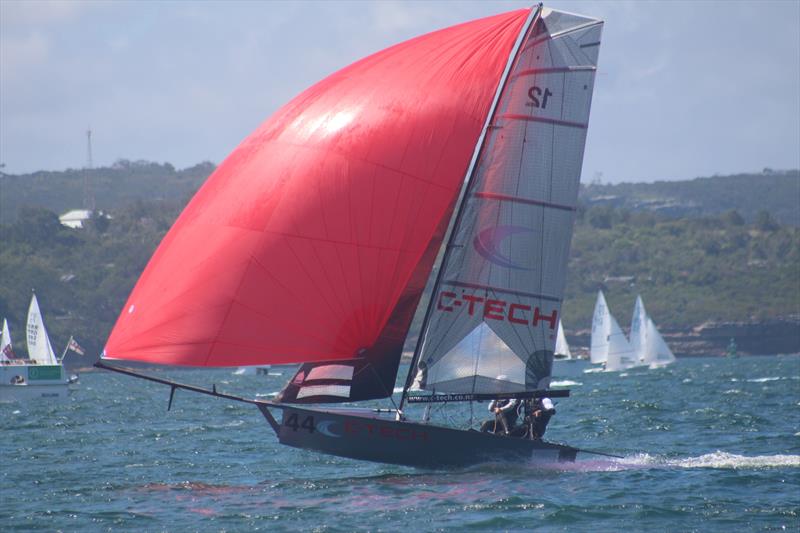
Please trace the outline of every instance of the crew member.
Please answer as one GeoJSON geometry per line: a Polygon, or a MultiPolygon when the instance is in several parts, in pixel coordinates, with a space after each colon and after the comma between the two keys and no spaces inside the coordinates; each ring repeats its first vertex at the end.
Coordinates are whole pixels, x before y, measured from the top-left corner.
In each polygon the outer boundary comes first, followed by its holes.
{"type": "Polygon", "coordinates": [[[556,412],[552,400],[546,397],[539,400],[534,403],[533,410],[530,416],[530,435],[533,440],[540,440],[544,435],[549,421],[556,412]]]}
{"type": "Polygon", "coordinates": [[[518,417],[517,408],[519,403],[518,399],[497,399],[491,401],[488,408],[490,412],[494,413],[496,419],[487,421],[482,426],[480,430],[509,435],[513,429],[518,417]]]}

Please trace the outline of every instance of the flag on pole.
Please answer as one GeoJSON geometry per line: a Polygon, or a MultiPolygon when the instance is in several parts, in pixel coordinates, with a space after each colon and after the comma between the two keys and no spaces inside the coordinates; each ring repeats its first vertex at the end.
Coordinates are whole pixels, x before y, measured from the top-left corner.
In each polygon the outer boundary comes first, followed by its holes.
{"type": "Polygon", "coordinates": [[[67,347],[67,349],[75,352],[80,355],[84,355],[85,353],[84,349],[79,345],[75,339],[71,337],[67,347]]]}
{"type": "Polygon", "coordinates": [[[2,352],[6,357],[11,358],[15,358],[16,356],[13,349],[12,345],[10,343],[3,347],[2,352]]]}

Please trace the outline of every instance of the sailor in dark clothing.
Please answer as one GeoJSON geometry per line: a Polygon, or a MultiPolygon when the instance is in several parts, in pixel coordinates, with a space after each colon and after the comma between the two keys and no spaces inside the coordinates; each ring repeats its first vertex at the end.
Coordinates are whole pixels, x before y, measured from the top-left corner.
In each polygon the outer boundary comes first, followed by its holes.
{"type": "Polygon", "coordinates": [[[530,433],[530,438],[534,440],[540,440],[544,435],[549,421],[556,412],[552,401],[548,398],[542,398],[534,402],[532,409],[529,415],[530,433]]]}

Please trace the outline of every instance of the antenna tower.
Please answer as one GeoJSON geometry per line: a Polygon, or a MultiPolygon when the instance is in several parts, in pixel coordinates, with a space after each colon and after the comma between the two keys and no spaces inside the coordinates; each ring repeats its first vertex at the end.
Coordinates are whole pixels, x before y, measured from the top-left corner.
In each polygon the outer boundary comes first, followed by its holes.
{"type": "Polygon", "coordinates": [[[92,132],[89,127],[86,132],[87,144],[87,157],[83,175],[83,207],[93,213],[95,209],[95,200],[90,177],[90,173],[93,168],[92,151],[91,138],[92,132]]]}

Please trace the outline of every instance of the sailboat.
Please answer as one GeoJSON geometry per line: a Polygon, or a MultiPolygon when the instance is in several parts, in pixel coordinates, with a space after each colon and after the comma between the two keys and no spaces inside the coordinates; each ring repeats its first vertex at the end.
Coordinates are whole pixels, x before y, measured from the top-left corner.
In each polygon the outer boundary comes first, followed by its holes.
{"type": "Polygon", "coordinates": [[[631,322],[630,337],[630,344],[635,356],[636,363],[654,368],[662,367],[675,362],[675,357],[663,338],[652,320],[647,314],[640,294],[636,300],[631,322]]]}
{"type": "Polygon", "coordinates": [[[561,321],[559,321],[558,330],[554,353],[554,360],[570,361],[574,360],[565,336],[563,326],[561,321]]]}
{"type": "Polygon", "coordinates": [[[4,317],[3,321],[2,332],[0,332],[0,365],[7,365],[12,363],[14,355],[13,346],[10,331],[7,320],[4,317]]]}
{"type": "MultiPolygon", "coordinates": [[[[6,364],[0,365],[0,401],[13,401],[36,398],[54,398],[65,397],[70,393],[62,364],[56,357],[46,330],[35,292],[32,296],[28,311],[26,330],[26,336],[28,351],[28,360],[13,359],[6,364]]],[[[4,320],[3,335],[4,352],[7,337],[9,346],[11,346],[10,333],[4,320]]]]}
{"type": "Polygon", "coordinates": [[[248,366],[240,366],[234,371],[234,375],[268,375],[271,367],[270,365],[250,365],[248,366]]]}
{"type": "Polygon", "coordinates": [[[545,8],[540,5],[462,24],[409,40],[356,62],[306,90],[260,126],[220,166],[196,194],[157,249],[129,297],[96,366],[170,386],[169,408],[178,389],[256,404],[282,444],[350,458],[423,467],[465,465],[489,459],[572,461],[581,449],[540,440],[508,437],[435,423],[427,415],[412,421],[413,404],[470,402],[501,398],[565,397],[570,391],[549,391],[555,336],[561,305],[602,26],[602,21],[545,8]],[[125,361],[207,367],[300,363],[299,369],[275,400],[254,400],[148,375],[111,363],[125,361]],[[405,340],[418,306],[425,317],[399,401],[392,396],[405,340]],[[314,406],[390,398],[392,408],[314,406]],[[432,278],[432,297],[419,304],[440,249],[441,264],[432,278]]]}
{"type": "Polygon", "coordinates": [[[614,317],[610,311],[602,291],[598,291],[598,295],[593,315],[590,354],[590,359],[593,364],[604,364],[604,371],[620,371],[636,366],[636,357],[625,335],[614,317]]]}
{"type": "Polygon", "coordinates": [[[640,295],[637,295],[632,316],[629,337],[629,342],[637,364],[641,364],[646,365],[647,353],[646,355],[647,345],[647,325],[648,317],[644,307],[643,301],[640,295]]]}

